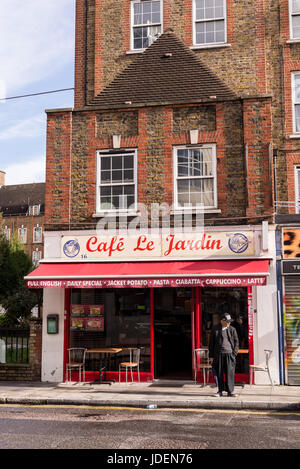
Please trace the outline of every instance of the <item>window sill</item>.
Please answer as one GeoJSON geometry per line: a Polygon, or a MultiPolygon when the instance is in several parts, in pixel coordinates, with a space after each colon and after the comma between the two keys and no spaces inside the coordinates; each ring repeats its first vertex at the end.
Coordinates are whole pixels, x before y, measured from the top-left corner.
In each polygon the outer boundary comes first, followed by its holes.
{"type": "Polygon", "coordinates": [[[221,43],[217,44],[211,44],[195,45],[190,47],[190,49],[194,50],[201,49],[221,48],[226,48],[231,47],[231,44],[227,43],[221,43]]]}
{"type": "Polygon", "coordinates": [[[92,215],[93,218],[100,218],[107,217],[112,216],[110,217],[117,216],[119,217],[124,216],[136,216],[140,215],[140,212],[133,210],[125,211],[121,211],[115,210],[117,211],[109,211],[97,212],[92,215]]]}
{"type": "Polygon", "coordinates": [[[300,43],[300,38],[296,38],[294,39],[290,39],[286,41],[287,44],[300,43]]]}
{"type": "Polygon", "coordinates": [[[140,54],[144,52],[147,49],[140,49],[138,50],[134,50],[126,51],[126,53],[124,54],[129,55],[140,54]]]}
{"type": "Polygon", "coordinates": [[[291,139],[300,139],[300,133],[298,134],[293,134],[288,137],[291,139]]]}
{"type": "Polygon", "coordinates": [[[185,213],[192,214],[201,213],[205,214],[214,213],[221,213],[221,209],[213,208],[202,209],[200,208],[191,208],[193,209],[185,208],[177,208],[179,209],[174,209],[170,211],[171,216],[172,215],[181,214],[187,214],[185,213]]]}

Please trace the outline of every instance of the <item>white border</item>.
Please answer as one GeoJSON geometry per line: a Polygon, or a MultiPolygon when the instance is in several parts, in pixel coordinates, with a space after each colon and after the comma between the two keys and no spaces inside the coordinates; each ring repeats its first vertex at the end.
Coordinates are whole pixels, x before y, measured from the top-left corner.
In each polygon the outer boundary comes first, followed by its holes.
{"type": "Polygon", "coordinates": [[[217,45],[227,45],[227,0],[224,0],[224,12],[223,10],[224,16],[224,41],[220,42],[204,43],[199,43],[199,45],[196,41],[196,0],[193,0],[192,13],[192,20],[193,26],[192,24],[193,34],[193,46],[201,46],[199,47],[203,48],[207,47],[210,48],[217,45]]]}
{"type": "Polygon", "coordinates": [[[297,131],[296,128],[295,109],[295,98],[294,100],[295,92],[295,77],[296,75],[300,75],[300,71],[294,71],[292,72],[291,73],[291,84],[292,102],[292,111],[293,129],[293,133],[295,136],[298,135],[300,136],[300,131],[297,131]]]}
{"type": "Polygon", "coordinates": [[[96,179],[96,213],[100,216],[105,216],[105,214],[128,214],[137,212],[138,202],[137,198],[138,194],[138,188],[137,165],[138,161],[137,154],[137,149],[127,148],[121,148],[117,150],[110,149],[102,150],[97,150],[96,179]],[[134,207],[130,207],[129,209],[124,209],[104,210],[100,208],[100,185],[101,163],[101,156],[106,155],[122,155],[129,152],[133,154],[134,164],[134,178],[135,190],[134,194],[135,198],[135,202],[134,207]]]}
{"type": "MultiPolygon", "coordinates": [[[[130,0],[130,49],[130,53],[135,53],[142,52],[147,49],[143,48],[139,49],[134,49],[133,35],[133,31],[134,23],[133,25],[134,11],[134,4],[144,2],[148,0],[144,0],[130,0]]],[[[161,35],[163,32],[163,18],[164,20],[163,13],[164,13],[163,2],[165,0],[158,0],[160,1],[160,5],[161,23],[160,22],[161,28],[161,35]]],[[[156,1],[154,0],[149,0],[147,1],[156,1]]]]}
{"type": "Polygon", "coordinates": [[[300,207],[298,206],[298,202],[300,197],[299,188],[300,169],[300,164],[295,164],[294,167],[294,175],[295,199],[295,213],[299,214],[300,212],[300,207]]]}
{"type": "Polygon", "coordinates": [[[190,150],[194,149],[199,150],[207,148],[212,148],[212,163],[214,183],[213,187],[214,193],[214,206],[204,206],[203,209],[204,214],[208,210],[218,208],[217,203],[217,169],[216,146],[215,142],[210,144],[183,145],[173,147],[173,201],[174,211],[179,211],[183,213],[192,209],[200,209],[203,207],[186,207],[178,206],[177,180],[178,174],[177,155],[177,151],[181,149],[186,149],[190,150]]]}

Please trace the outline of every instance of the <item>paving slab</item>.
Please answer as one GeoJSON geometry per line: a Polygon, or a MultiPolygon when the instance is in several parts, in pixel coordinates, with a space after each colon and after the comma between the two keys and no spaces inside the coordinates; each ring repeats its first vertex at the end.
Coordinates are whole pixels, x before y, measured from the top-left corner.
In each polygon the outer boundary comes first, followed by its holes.
{"type": "Polygon", "coordinates": [[[300,387],[294,386],[274,386],[273,388],[269,385],[235,386],[236,397],[227,397],[226,392],[223,397],[214,397],[217,387],[209,385],[205,387],[191,382],[181,382],[155,381],[150,383],[113,383],[112,385],[104,384],[74,383],[58,383],[0,382],[0,404],[45,405],[117,406],[146,408],[150,406],[157,408],[177,408],[190,409],[201,408],[213,409],[289,411],[287,410],[300,411],[300,387]]]}

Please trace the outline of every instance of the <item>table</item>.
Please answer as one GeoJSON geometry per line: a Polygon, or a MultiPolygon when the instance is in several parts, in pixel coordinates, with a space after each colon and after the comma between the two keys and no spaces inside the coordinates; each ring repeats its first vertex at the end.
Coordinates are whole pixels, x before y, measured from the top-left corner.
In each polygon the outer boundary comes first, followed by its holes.
{"type": "Polygon", "coordinates": [[[88,349],[85,353],[98,354],[100,355],[99,366],[99,381],[96,381],[91,384],[93,384],[98,383],[96,384],[101,384],[106,383],[110,384],[116,380],[103,381],[101,376],[103,371],[105,367],[102,366],[103,359],[102,361],[103,356],[108,355],[113,355],[118,353],[122,351],[122,348],[97,348],[93,349],[88,349]]]}
{"type": "Polygon", "coordinates": [[[239,348],[238,353],[245,354],[249,353],[249,350],[247,349],[240,349],[239,348]]]}

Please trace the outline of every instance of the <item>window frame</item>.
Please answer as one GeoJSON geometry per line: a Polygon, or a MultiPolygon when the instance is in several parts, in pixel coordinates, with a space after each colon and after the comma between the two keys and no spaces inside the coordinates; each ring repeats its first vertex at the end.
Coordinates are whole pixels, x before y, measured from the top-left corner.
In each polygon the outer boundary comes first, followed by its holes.
{"type": "Polygon", "coordinates": [[[300,71],[295,71],[291,73],[291,80],[292,104],[292,111],[293,129],[293,133],[296,134],[300,134],[300,128],[298,131],[296,128],[296,115],[295,108],[296,106],[300,106],[300,99],[299,102],[296,102],[295,97],[295,89],[296,91],[295,82],[295,76],[298,75],[300,76],[300,71]]]}
{"type": "Polygon", "coordinates": [[[193,145],[182,145],[173,147],[173,205],[175,211],[193,211],[202,210],[206,211],[218,209],[217,179],[217,167],[216,148],[216,144],[197,144],[193,145]],[[183,149],[188,150],[196,150],[207,149],[210,148],[212,152],[212,169],[213,175],[210,177],[195,176],[179,177],[180,180],[187,179],[213,179],[213,206],[205,206],[201,205],[181,207],[178,203],[178,192],[177,188],[178,174],[178,151],[183,149]]]}
{"type": "Polygon", "coordinates": [[[193,0],[193,10],[192,14],[193,18],[193,45],[199,47],[210,47],[213,45],[217,45],[215,46],[226,44],[227,42],[227,0],[223,0],[224,2],[223,11],[224,15],[222,18],[218,18],[199,20],[196,19],[196,0],[193,0]],[[196,24],[199,23],[205,23],[215,21],[217,20],[224,20],[224,41],[215,42],[203,43],[197,43],[196,38],[197,37],[196,30],[196,24]]]}
{"type": "Polygon", "coordinates": [[[42,243],[43,231],[41,226],[37,225],[33,227],[33,243],[41,244],[42,243]],[[41,235],[40,234],[40,238],[38,241],[36,238],[36,234],[37,230],[40,231],[41,235]]]}
{"type": "Polygon", "coordinates": [[[29,206],[29,210],[28,212],[29,216],[39,216],[40,214],[40,204],[34,204],[36,205],[31,205],[29,206]]]}
{"type": "Polygon", "coordinates": [[[293,8],[292,6],[293,0],[289,0],[289,23],[290,35],[290,39],[295,40],[299,39],[300,41],[300,35],[298,36],[294,36],[293,31],[293,22],[292,20],[293,16],[299,16],[300,18],[300,10],[299,8],[299,12],[295,13],[293,12],[293,8]]]}
{"type": "MultiPolygon", "coordinates": [[[[134,29],[138,27],[156,26],[160,25],[161,29],[161,33],[159,34],[162,34],[163,30],[163,0],[131,0],[130,11],[130,50],[133,52],[141,52],[147,49],[145,48],[134,48],[134,29]],[[155,23],[147,25],[148,24],[138,25],[134,25],[134,5],[147,2],[148,1],[160,1],[160,23],[155,23]]],[[[151,45],[149,43],[148,47],[151,45]]]]}
{"type": "Polygon", "coordinates": [[[294,164],[294,174],[295,200],[295,213],[298,214],[300,213],[300,192],[299,188],[300,176],[300,164],[296,164],[295,166],[294,164]]]}
{"type": "Polygon", "coordinates": [[[25,228],[23,224],[22,226],[18,228],[18,237],[19,239],[22,244],[27,244],[27,228],[26,226],[25,228]],[[22,229],[25,234],[24,239],[23,237],[20,233],[22,229]]]}
{"type": "Polygon", "coordinates": [[[42,260],[42,250],[41,252],[38,248],[32,251],[32,263],[34,266],[38,266],[40,263],[41,258],[42,260]],[[35,255],[37,255],[38,253],[38,259],[35,259],[35,255]]]}
{"type": "Polygon", "coordinates": [[[8,241],[10,241],[11,237],[11,228],[9,226],[5,225],[3,228],[3,234],[8,241]]]}
{"type": "MultiPolygon", "coordinates": [[[[137,149],[123,149],[119,151],[113,150],[97,150],[97,159],[96,196],[96,212],[99,213],[124,214],[133,212],[137,212],[138,202],[137,198],[138,194],[137,167],[137,149]],[[121,209],[119,208],[109,209],[105,209],[101,208],[100,187],[101,189],[101,156],[120,156],[125,154],[129,154],[133,155],[133,165],[134,163],[133,171],[134,175],[133,182],[125,183],[110,183],[106,186],[121,185],[135,185],[134,194],[134,207],[130,206],[130,208],[121,209]]],[[[107,184],[102,184],[103,187],[107,184]]]]}

